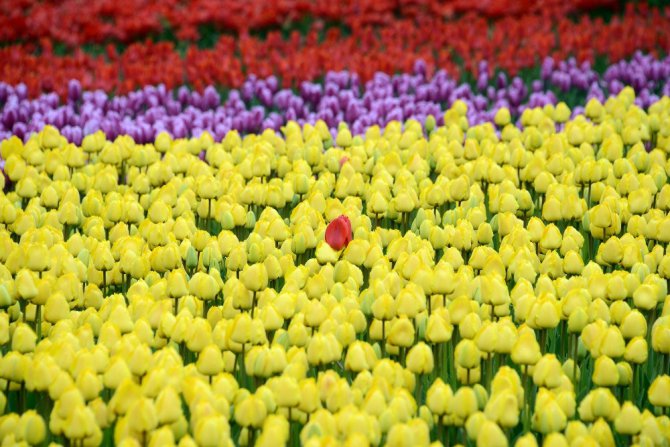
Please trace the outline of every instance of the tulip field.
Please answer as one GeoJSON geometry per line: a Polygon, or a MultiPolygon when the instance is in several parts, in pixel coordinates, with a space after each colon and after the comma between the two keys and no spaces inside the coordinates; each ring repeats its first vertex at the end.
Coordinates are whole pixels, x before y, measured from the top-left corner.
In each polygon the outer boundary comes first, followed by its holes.
{"type": "Polygon", "coordinates": [[[457,446],[670,446],[670,7],[659,1],[571,0],[473,2],[460,0],[232,1],[194,0],[64,1],[0,0],[0,446],[457,446]]]}

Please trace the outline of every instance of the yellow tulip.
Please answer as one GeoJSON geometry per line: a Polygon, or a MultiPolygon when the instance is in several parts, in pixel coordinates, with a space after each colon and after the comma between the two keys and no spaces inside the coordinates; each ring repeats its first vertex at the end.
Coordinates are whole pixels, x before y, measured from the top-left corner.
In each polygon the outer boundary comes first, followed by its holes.
{"type": "Polygon", "coordinates": [[[648,392],[649,402],[655,406],[666,407],[670,406],[670,376],[666,375],[659,375],[651,384],[648,392]]]}
{"type": "Polygon", "coordinates": [[[422,342],[420,342],[412,347],[408,352],[406,361],[407,363],[407,368],[415,374],[426,374],[432,372],[434,365],[433,353],[429,346],[422,342]]]}
{"type": "Polygon", "coordinates": [[[267,415],[267,409],[263,401],[258,397],[253,394],[242,401],[236,406],[234,414],[235,420],[240,426],[257,428],[261,426],[267,415]]]}

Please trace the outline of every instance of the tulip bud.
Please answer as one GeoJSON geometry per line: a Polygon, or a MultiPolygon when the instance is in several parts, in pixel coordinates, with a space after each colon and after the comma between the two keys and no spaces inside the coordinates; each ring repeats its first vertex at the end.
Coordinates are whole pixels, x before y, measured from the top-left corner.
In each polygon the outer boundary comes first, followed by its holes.
{"type": "Polygon", "coordinates": [[[224,363],[221,351],[216,345],[210,344],[200,351],[196,365],[199,372],[207,376],[213,376],[223,371],[224,363]]]}
{"type": "Polygon", "coordinates": [[[456,347],[454,355],[454,359],[457,365],[461,366],[462,368],[471,369],[479,367],[481,358],[481,353],[474,342],[471,340],[465,339],[460,341],[456,347]]]}
{"type": "Polygon", "coordinates": [[[658,375],[651,384],[648,393],[649,401],[652,405],[662,407],[670,407],[670,375],[658,375]]]}
{"type": "Polygon", "coordinates": [[[412,347],[408,352],[406,361],[407,363],[407,368],[415,374],[427,374],[433,371],[434,364],[433,353],[429,346],[422,342],[420,342],[412,347]]]}
{"type": "Polygon", "coordinates": [[[616,431],[621,434],[633,436],[639,433],[642,427],[642,417],[638,408],[631,402],[627,401],[622,405],[620,413],[616,417],[614,422],[616,431]]]}
{"type": "Polygon", "coordinates": [[[599,386],[617,386],[619,379],[619,375],[617,367],[613,360],[606,356],[602,356],[596,359],[593,375],[593,383],[599,386]]]}
{"type": "Polygon", "coordinates": [[[14,330],[12,338],[12,350],[23,354],[33,352],[36,346],[37,336],[27,324],[23,323],[19,323],[14,330]]]}
{"type": "Polygon", "coordinates": [[[267,415],[267,408],[260,398],[253,395],[246,398],[235,407],[234,417],[236,422],[243,427],[252,427],[257,428],[261,426],[267,415]]]}
{"type": "Polygon", "coordinates": [[[263,263],[258,263],[244,268],[244,269],[240,274],[240,279],[247,289],[256,292],[263,290],[268,286],[268,273],[263,263]]]}

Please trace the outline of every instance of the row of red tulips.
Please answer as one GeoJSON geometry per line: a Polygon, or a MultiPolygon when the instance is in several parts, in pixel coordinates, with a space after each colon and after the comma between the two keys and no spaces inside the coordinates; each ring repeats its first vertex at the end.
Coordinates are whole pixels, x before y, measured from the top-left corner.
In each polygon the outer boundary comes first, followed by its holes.
{"type": "Polygon", "coordinates": [[[492,0],[477,2],[466,0],[350,0],[333,2],[329,0],[284,0],[269,2],[239,0],[227,1],[224,6],[213,0],[170,0],[158,2],[145,0],[128,0],[121,2],[110,0],[94,0],[86,2],[86,13],[82,14],[80,0],[48,1],[24,0],[1,0],[0,5],[0,41],[38,41],[45,38],[74,47],[83,43],[113,41],[126,43],[171,29],[181,40],[196,40],[200,37],[198,27],[205,24],[238,33],[261,28],[282,25],[308,17],[341,23],[354,27],[363,24],[389,24],[398,14],[407,18],[445,17],[458,13],[476,12],[491,17],[532,13],[555,16],[562,16],[570,12],[602,6],[615,7],[616,0],[547,0],[540,2],[529,0],[492,0]]]}
{"type": "Polygon", "coordinates": [[[237,38],[224,34],[213,48],[205,49],[190,46],[183,56],[171,42],[153,43],[149,41],[130,44],[120,55],[111,44],[105,56],[95,56],[79,50],[68,56],[56,56],[47,40],[40,46],[33,44],[18,44],[0,48],[0,80],[12,84],[25,83],[31,96],[60,87],[59,94],[64,95],[68,79],[79,79],[84,88],[100,88],[110,92],[125,93],[145,85],[164,83],[169,89],[186,83],[199,90],[208,85],[239,86],[247,75],[278,76],[285,86],[316,79],[329,70],[354,69],[365,81],[378,71],[390,73],[410,71],[417,58],[425,59],[429,73],[437,68],[446,69],[451,76],[458,77],[465,71],[476,74],[478,61],[489,61],[489,69],[502,69],[513,75],[525,68],[532,67],[549,55],[561,61],[573,55],[580,61],[593,61],[598,55],[617,61],[640,51],[656,54],[670,49],[670,10],[647,9],[643,7],[630,7],[627,13],[608,22],[583,17],[578,23],[566,18],[547,19],[537,15],[501,18],[490,24],[486,18],[472,14],[453,21],[445,21],[441,18],[399,19],[380,27],[362,26],[345,36],[336,28],[331,29],[323,40],[318,40],[318,30],[314,25],[305,36],[295,32],[286,40],[278,33],[270,33],[265,40],[245,34],[237,38]]]}

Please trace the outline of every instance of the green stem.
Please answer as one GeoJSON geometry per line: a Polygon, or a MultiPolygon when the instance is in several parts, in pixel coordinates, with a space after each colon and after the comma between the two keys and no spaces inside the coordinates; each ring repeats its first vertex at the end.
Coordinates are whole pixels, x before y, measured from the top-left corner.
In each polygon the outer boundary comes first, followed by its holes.
{"type": "Polygon", "coordinates": [[[380,346],[381,348],[381,357],[384,358],[385,356],[385,320],[381,320],[382,328],[382,337],[380,346]]]}
{"type": "Polygon", "coordinates": [[[531,396],[531,381],[530,377],[528,373],[528,366],[524,365],[522,368],[524,373],[523,378],[524,398],[525,402],[524,407],[524,413],[523,424],[524,432],[528,432],[530,428],[531,404],[530,406],[531,396]]]}
{"type": "Polygon", "coordinates": [[[578,349],[579,343],[578,336],[574,334],[571,338],[573,342],[573,350],[572,354],[573,364],[573,382],[576,386],[577,384],[577,376],[576,378],[578,359],[578,349]]]}
{"type": "Polygon", "coordinates": [[[490,387],[492,379],[493,371],[494,367],[493,360],[493,353],[489,353],[487,358],[485,362],[486,366],[485,381],[485,388],[490,391],[490,387]]]}
{"type": "Polygon", "coordinates": [[[417,377],[415,391],[415,397],[417,405],[421,405],[421,404],[424,400],[422,397],[422,385],[423,381],[425,378],[423,374],[417,375],[417,377]]]}
{"type": "Polygon", "coordinates": [[[548,350],[546,344],[547,335],[548,331],[547,329],[541,329],[539,330],[540,334],[540,338],[539,343],[540,341],[540,347],[543,354],[546,354],[548,350]]]}
{"type": "Polygon", "coordinates": [[[256,303],[256,291],[254,291],[253,294],[252,304],[251,313],[251,317],[253,320],[255,311],[256,303]]]}
{"type": "Polygon", "coordinates": [[[42,335],[41,319],[42,307],[40,304],[36,304],[35,325],[35,329],[38,343],[40,342],[42,335]]]}
{"type": "Polygon", "coordinates": [[[102,270],[103,281],[102,282],[102,288],[103,296],[107,297],[106,283],[107,285],[106,274],[106,270],[102,270]]]}

